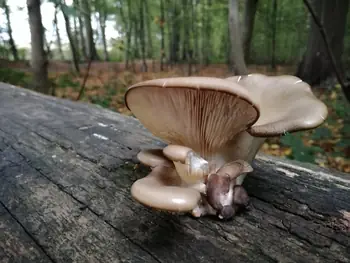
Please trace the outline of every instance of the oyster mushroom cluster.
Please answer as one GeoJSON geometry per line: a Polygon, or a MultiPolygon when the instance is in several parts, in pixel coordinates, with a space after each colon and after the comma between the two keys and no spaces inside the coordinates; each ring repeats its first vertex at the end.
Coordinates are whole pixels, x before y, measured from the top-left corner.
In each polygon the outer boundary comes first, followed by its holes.
{"type": "Polygon", "coordinates": [[[242,76],[235,76],[224,79],[208,77],[180,77],[150,80],[133,85],[127,91],[125,95],[126,106],[148,130],[168,144],[164,149],[152,149],[142,150],[137,156],[140,162],[150,167],[151,171],[147,176],[134,182],[131,188],[132,197],[146,206],[157,209],[175,212],[187,212],[196,217],[207,215],[214,215],[222,219],[232,218],[238,210],[248,205],[249,197],[242,185],[246,174],[253,171],[251,163],[267,137],[282,135],[286,133],[312,129],[322,124],[328,114],[326,106],[314,96],[308,84],[293,76],[266,76],[259,73],[242,76]]]}

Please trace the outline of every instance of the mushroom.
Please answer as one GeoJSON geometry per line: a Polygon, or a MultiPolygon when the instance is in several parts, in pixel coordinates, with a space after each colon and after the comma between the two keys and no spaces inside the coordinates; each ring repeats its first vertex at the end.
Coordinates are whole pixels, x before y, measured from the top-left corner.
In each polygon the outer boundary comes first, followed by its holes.
{"type": "Polygon", "coordinates": [[[132,196],[141,203],[145,205],[156,209],[179,212],[190,211],[196,206],[200,199],[200,193],[194,189],[181,187],[181,181],[177,174],[173,163],[164,157],[161,149],[150,149],[141,151],[137,156],[140,162],[151,167],[152,171],[145,177],[138,180],[132,185],[131,190],[132,196]]]}
{"type": "Polygon", "coordinates": [[[242,185],[245,175],[253,170],[250,164],[267,137],[281,135],[287,132],[292,132],[315,128],[321,124],[327,116],[327,107],[313,95],[309,86],[296,77],[290,76],[267,77],[258,73],[246,76],[236,76],[225,79],[205,77],[181,77],[150,80],[139,83],[130,87],[125,94],[125,103],[128,108],[151,133],[168,143],[168,146],[163,149],[141,151],[138,156],[141,162],[150,166],[152,170],[149,175],[134,182],[131,193],[134,198],[143,204],[160,209],[175,211],[189,211],[196,216],[202,216],[206,214],[215,214],[223,219],[231,218],[240,206],[246,206],[249,202],[248,196],[242,185]],[[175,200],[181,200],[181,206],[175,200]]]}

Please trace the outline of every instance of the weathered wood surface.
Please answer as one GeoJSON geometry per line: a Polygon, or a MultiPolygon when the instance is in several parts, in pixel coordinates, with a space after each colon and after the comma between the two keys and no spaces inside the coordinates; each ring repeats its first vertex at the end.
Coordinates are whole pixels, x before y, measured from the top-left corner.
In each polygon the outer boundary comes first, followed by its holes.
{"type": "Polygon", "coordinates": [[[129,188],[136,179],[146,175],[148,168],[141,167],[134,170],[137,152],[142,148],[162,146],[164,144],[149,134],[136,120],[93,106],[43,96],[23,89],[0,84],[0,262],[179,262],[350,262],[350,180],[348,175],[312,166],[259,155],[254,165],[255,170],[244,182],[252,200],[252,209],[228,222],[221,222],[212,218],[195,219],[189,216],[172,215],[147,209],[130,198],[129,188]]]}

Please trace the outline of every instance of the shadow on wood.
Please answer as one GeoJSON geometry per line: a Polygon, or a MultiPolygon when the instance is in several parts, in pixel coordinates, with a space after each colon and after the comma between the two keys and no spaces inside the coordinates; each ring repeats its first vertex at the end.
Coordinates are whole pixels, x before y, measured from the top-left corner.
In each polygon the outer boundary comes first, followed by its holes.
{"type": "Polygon", "coordinates": [[[252,200],[252,208],[228,222],[222,222],[210,217],[195,219],[189,216],[174,215],[149,209],[134,201],[130,195],[131,184],[138,178],[145,176],[148,168],[141,166],[135,169],[136,155],[141,149],[165,145],[145,130],[137,120],[94,106],[46,96],[1,83],[0,93],[0,262],[214,262],[350,262],[350,180],[348,175],[310,165],[259,155],[254,164],[254,172],[248,176],[244,184],[252,200]]]}

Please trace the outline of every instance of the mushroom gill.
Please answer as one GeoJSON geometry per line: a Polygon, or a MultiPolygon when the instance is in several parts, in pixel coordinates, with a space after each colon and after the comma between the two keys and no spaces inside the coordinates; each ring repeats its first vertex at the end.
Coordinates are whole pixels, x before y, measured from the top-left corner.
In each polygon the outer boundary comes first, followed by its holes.
{"type": "Polygon", "coordinates": [[[185,78],[175,78],[151,80],[139,83],[129,88],[125,96],[126,105],[145,127],[156,136],[171,144],[185,146],[190,148],[204,158],[206,158],[215,153],[223,147],[239,133],[245,130],[255,123],[259,117],[259,111],[254,99],[251,99],[249,94],[246,89],[230,81],[218,78],[196,77],[189,77],[185,78]]]}

